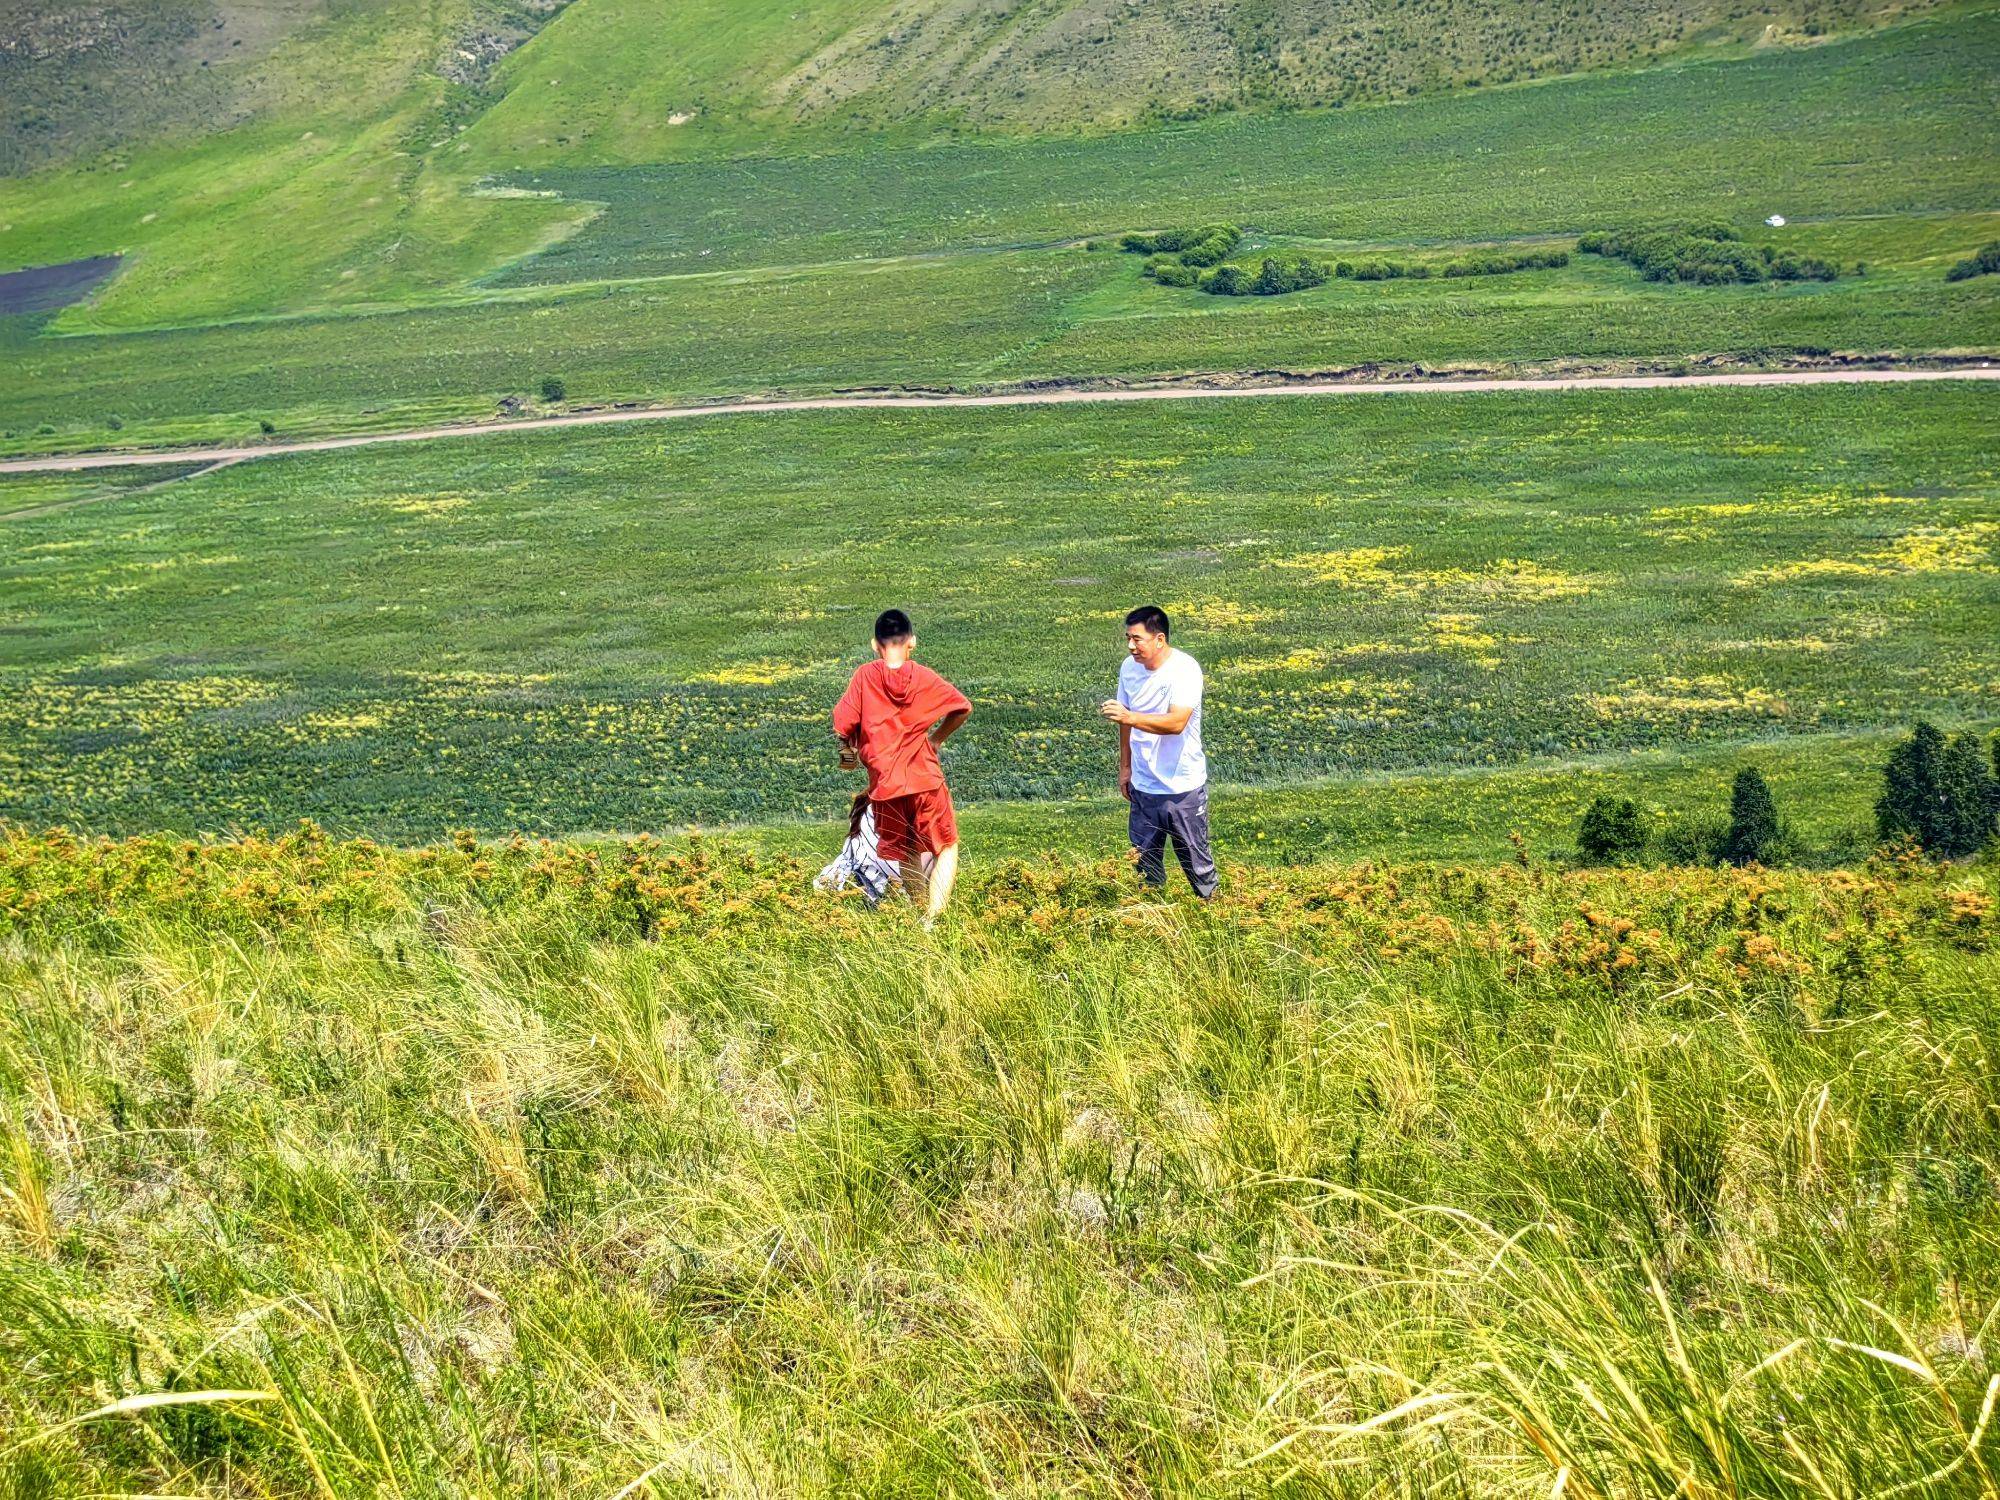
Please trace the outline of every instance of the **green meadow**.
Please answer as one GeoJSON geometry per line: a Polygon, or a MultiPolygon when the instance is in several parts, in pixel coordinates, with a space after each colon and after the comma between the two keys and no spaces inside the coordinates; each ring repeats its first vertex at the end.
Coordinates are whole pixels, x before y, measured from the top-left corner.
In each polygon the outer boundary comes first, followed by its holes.
{"type": "MultiPolygon", "coordinates": [[[[17,326],[0,395],[0,451],[35,452],[125,444],[257,441],[266,421],[283,437],[480,419],[508,397],[533,403],[545,375],[565,380],[570,407],[767,392],[816,393],[867,387],[975,387],[1045,379],[1134,378],[1174,372],[1341,369],[1375,363],[1459,368],[1681,366],[1694,351],[1729,352],[1754,365],[1827,350],[1919,353],[2000,349],[2000,277],[1946,284],[1945,269],[2000,232],[2000,213],[1809,224],[1762,232],[1762,240],[1868,269],[1830,284],[1705,287],[1649,284],[1625,264],[1579,256],[1566,268],[1460,281],[1338,282],[1287,298],[1227,299],[1161,288],[1139,277],[1139,257],[1073,248],[913,257],[796,269],[702,274],[576,289],[538,288],[441,307],[125,335],[41,336],[17,326]]],[[[1264,237],[1255,244],[1304,245],[1356,259],[1397,246],[1264,237]]]]}
{"type": "Polygon", "coordinates": [[[1208,732],[1218,780],[1234,785],[1494,767],[1893,730],[1919,714],[1975,724],[1999,718],[2000,508],[1991,469],[1992,392],[1966,386],[1486,396],[1221,399],[1116,408],[807,413],[459,441],[257,461],[175,482],[27,478],[8,509],[0,816],[113,831],[280,827],[308,814],[342,830],[408,840],[447,830],[634,830],[831,817],[851,790],[828,757],[824,717],[887,602],[915,611],[926,659],[967,687],[980,711],[951,757],[967,805],[1102,795],[1111,747],[1092,710],[1112,682],[1124,609],[1160,601],[1214,681],[1208,732]]]}
{"type": "MultiPolygon", "coordinates": [[[[2000,865],[1879,843],[1873,810],[1890,752],[1925,718],[2000,756],[2000,385],[1970,381],[736,413],[199,463],[0,475],[0,1499],[489,1500],[1045,1496],[1254,1500],[2000,1500],[2000,865]],[[946,750],[967,860],[943,920],[812,889],[859,783],[834,758],[828,711],[890,603],[977,709],[946,750]],[[1143,890],[1129,864],[1107,726],[1126,609],[1149,601],[1203,666],[1220,895],[1143,890]],[[1713,863],[1735,776],[1764,776],[1783,826],[1765,867],[1713,863]],[[1653,837],[1624,867],[1585,867],[1577,818],[1596,796],[1634,799],[1653,837]]],[[[1999,11],[1984,3],[1582,6],[1538,0],[1012,0],[123,1],[10,15],[0,58],[0,271],[118,254],[119,271],[69,307],[0,316],[0,455],[245,442],[740,396],[1350,372],[1573,373],[2000,359],[2000,276],[1944,277],[2000,233],[1999,11]],[[1566,250],[1584,232],[1723,217],[1757,244],[1839,266],[1828,283],[1649,283],[1621,260],[1227,298],[1149,282],[1119,233],[1228,219],[1260,253],[1438,263],[1480,250],[1566,250]]]]}
{"type": "Polygon", "coordinates": [[[1888,859],[1834,872],[1350,866],[1234,872],[1211,909],[1142,900],[1113,862],[1037,857],[971,873],[940,930],[808,892],[810,864],[709,847],[454,844],[400,853],[303,829],[274,844],[0,836],[0,1479],[13,1495],[413,1496],[986,1495],[1799,1497],[1984,1496],[1994,1487],[1992,1336],[2000,1278],[1994,872],[1888,859]]]}
{"type": "Polygon", "coordinates": [[[1964,10],[1818,46],[1345,109],[1268,112],[1061,138],[853,142],[832,153],[599,164],[550,148],[544,164],[479,167],[477,123],[453,146],[413,151],[407,120],[360,144],[313,129],[294,136],[224,134],[162,156],[0,181],[0,265],[124,251],[127,266],[87,301],[55,313],[0,318],[0,446],[11,452],[255,438],[476,419],[560,376],[577,405],[835,389],[1362,365],[1675,364],[1710,354],[1763,364],[1817,351],[1988,354],[2000,346],[1993,278],[1946,285],[1944,270],[1995,236],[1995,135],[1986,79],[2000,17],[1964,10]],[[1647,284],[1625,265],[1592,262],[1475,283],[1336,284],[1286,298],[1227,301],[1143,284],[1132,258],[1080,248],[1090,236],[1191,219],[1232,218],[1252,227],[1252,244],[1403,256],[1523,239],[1538,245],[1631,221],[1717,213],[1777,247],[1867,268],[1830,285],[1711,288],[1647,284]]]}

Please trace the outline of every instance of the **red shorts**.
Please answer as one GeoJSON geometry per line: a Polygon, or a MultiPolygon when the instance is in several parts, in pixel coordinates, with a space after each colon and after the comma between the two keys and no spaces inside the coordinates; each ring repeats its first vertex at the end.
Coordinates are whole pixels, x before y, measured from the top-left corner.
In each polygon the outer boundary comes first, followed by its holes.
{"type": "Polygon", "coordinates": [[[879,856],[892,865],[915,857],[918,853],[939,853],[957,843],[955,813],[948,788],[940,787],[903,796],[874,802],[879,856]]]}

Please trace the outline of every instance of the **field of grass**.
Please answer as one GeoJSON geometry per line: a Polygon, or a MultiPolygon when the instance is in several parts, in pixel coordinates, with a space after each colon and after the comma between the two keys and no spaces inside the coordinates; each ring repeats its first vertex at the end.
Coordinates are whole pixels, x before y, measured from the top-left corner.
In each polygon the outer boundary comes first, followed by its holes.
{"type": "MultiPolygon", "coordinates": [[[[1868,274],[1825,285],[1708,288],[1649,284],[1623,264],[1582,256],[1564,269],[1464,281],[1340,282],[1284,299],[1225,299],[1165,290],[1140,279],[1138,257],[1071,248],[904,258],[779,271],[719,273],[580,288],[537,288],[445,307],[116,336],[33,337],[38,321],[0,318],[0,453],[257,438],[264,420],[288,436],[488,417],[502,398],[532,396],[547,373],[564,377],[572,404],[710,397],[756,391],[817,392],[868,385],[970,386],[1033,379],[1255,369],[1328,369],[1367,363],[1490,366],[1564,362],[1678,361],[1694,351],[1739,352],[1755,360],[1815,349],[1890,351],[2000,350],[2000,277],[1946,284],[1945,269],[2000,233],[2000,214],[1960,214],[1799,225],[1761,234],[1788,249],[1868,265],[1868,274]]],[[[1286,240],[1352,258],[1407,253],[1395,245],[1286,240]]]]}
{"type": "Polygon", "coordinates": [[[1140,904],[1114,866],[1031,861],[970,878],[964,908],[937,933],[804,890],[808,867],[721,848],[444,847],[396,855],[303,832],[271,846],[0,837],[0,1383],[0,1482],[11,1495],[1118,1495],[1959,1497],[1992,1493],[2000,1297],[2000,946],[1993,870],[1893,862],[1831,874],[1339,867],[1239,874],[1207,911],[1140,904]]]}
{"type": "Polygon", "coordinates": [[[2000,509],[1990,457],[1993,391],[1934,387],[1370,399],[1300,398],[1116,408],[810,413],[263,460],[119,498],[31,481],[9,521],[0,638],[0,816],[110,830],[281,826],[309,813],[340,829],[419,839],[456,827],[568,831],[829,817],[849,790],[827,754],[823,719],[886,602],[915,611],[927,659],[968,688],[981,710],[952,748],[953,775],[967,804],[1102,793],[1111,748],[1092,710],[1112,680],[1121,612],[1143,598],[1164,603],[1213,680],[1208,736],[1219,781],[1261,785],[1364,772],[1523,765],[1609,752],[1892,730],[1918,714],[1981,724],[2000,717],[2000,509]]]}

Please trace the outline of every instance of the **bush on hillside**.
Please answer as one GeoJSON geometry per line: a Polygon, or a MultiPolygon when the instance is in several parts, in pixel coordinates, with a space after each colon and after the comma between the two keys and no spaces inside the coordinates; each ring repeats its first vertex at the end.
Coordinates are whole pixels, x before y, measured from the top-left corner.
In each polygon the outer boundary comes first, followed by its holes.
{"type": "Polygon", "coordinates": [[[1768,269],[1771,279],[1779,281],[1794,281],[1807,280],[1830,281],[1837,279],[1839,274],[1838,267],[1831,262],[1816,257],[1804,256],[1789,251],[1781,253],[1774,246],[1765,245],[1760,252],[1768,269]]]}
{"type": "Polygon", "coordinates": [[[1958,858],[1978,852],[1993,837],[2000,808],[2000,787],[1978,740],[1968,732],[1949,740],[1929,721],[1919,721],[1910,738],[1895,747],[1884,769],[1884,790],[1876,806],[1878,832],[1883,839],[1912,838],[1927,852],[1943,858],[1958,858]]]}
{"type": "Polygon", "coordinates": [[[566,399],[567,393],[566,382],[559,377],[550,376],[543,379],[540,388],[542,398],[548,402],[560,402],[566,399]]]}
{"type": "Polygon", "coordinates": [[[1192,288],[1198,284],[1201,274],[1195,267],[1170,259],[1150,274],[1160,285],[1181,288],[1192,288]]]}
{"type": "Polygon", "coordinates": [[[1781,838],[1781,829],[1773,797],[1762,775],[1755,768],[1745,768],[1737,773],[1732,791],[1730,820],[1718,850],[1723,861],[1737,865],[1770,862],[1781,838]]]}
{"type": "Polygon", "coordinates": [[[1122,235],[1120,248],[1129,253],[1183,255],[1213,255],[1213,259],[1193,259],[1190,264],[1209,265],[1217,263],[1240,244],[1243,232],[1233,224],[1218,223],[1192,227],[1173,228],[1153,233],[1135,232],[1122,235]]]}
{"type": "Polygon", "coordinates": [[[1236,249],[1244,235],[1235,225],[1209,226],[1200,239],[1181,252],[1181,260],[1189,266],[1204,267],[1216,265],[1236,249]]]}
{"type": "Polygon", "coordinates": [[[1594,864],[1616,863],[1637,859],[1643,852],[1648,838],[1644,817],[1635,800],[1600,795],[1592,801],[1582,817],[1577,834],[1577,849],[1581,859],[1594,864]]]}
{"type": "Polygon", "coordinates": [[[1248,295],[1253,277],[1244,267],[1225,263],[1208,271],[1200,277],[1199,286],[1201,291],[1214,295],[1239,296],[1248,295]]]}
{"type": "Polygon", "coordinates": [[[1264,296],[1281,295],[1322,285],[1328,280],[1331,271],[1327,265],[1302,254],[1265,256],[1254,273],[1244,266],[1231,264],[1219,266],[1200,277],[1200,290],[1212,295],[1233,296],[1264,296]]]}
{"type": "Polygon", "coordinates": [[[1635,266],[1648,281],[1675,281],[1707,285],[1759,283],[1768,280],[1833,280],[1840,273],[1831,262],[1790,252],[1780,255],[1773,246],[1755,250],[1744,244],[1738,232],[1724,222],[1700,222],[1622,230],[1597,230],[1579,237],[1579,251],[1619,259],[1635,266]]]}
{"type": "Polygon", "coordinates": [[[1570,255],[1565,251],[1538,251],[1513,254],[1483,254],[1445,264],[1440,274],[1447,278],[1455,278],[1507,274],[1531,270],[1563,267],[1569,265],[1570,255]]]}
{"type": "Polygon", "coordinates": [[[1957,262],[1947,271],[1945,280],[1955,282],[1982,275],[2000,273],[2000,240],[1983,245],[1972,257],[1957,262]]]}
{"type": "Polygon", "coordinates": [[[1302,255],[1264,257],[1250,288],[1251,295],[1280,295],[1323,285],[1329,278],[1329,270],[1325,264],[1302,255]]]}

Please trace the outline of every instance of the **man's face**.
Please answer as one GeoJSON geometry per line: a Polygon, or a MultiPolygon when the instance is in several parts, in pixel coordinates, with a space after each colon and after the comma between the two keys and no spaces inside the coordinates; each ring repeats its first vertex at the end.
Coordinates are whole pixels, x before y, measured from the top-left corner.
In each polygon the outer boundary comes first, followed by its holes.
{"type": "Polygon", "coordinates": [[[1126,636],[1129,654],[1142,665],[1150,669],[1156,665],[1168,648],[1168,637],[1164,634],[1151,632],[1143,625],[1135,624],[1127,627],[1126,636]]]}

